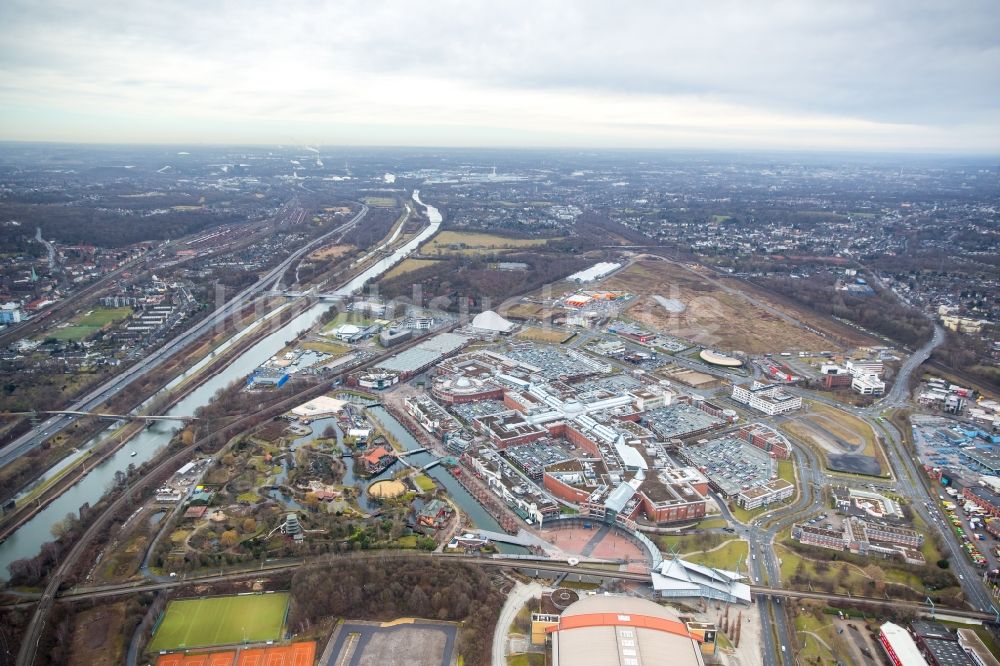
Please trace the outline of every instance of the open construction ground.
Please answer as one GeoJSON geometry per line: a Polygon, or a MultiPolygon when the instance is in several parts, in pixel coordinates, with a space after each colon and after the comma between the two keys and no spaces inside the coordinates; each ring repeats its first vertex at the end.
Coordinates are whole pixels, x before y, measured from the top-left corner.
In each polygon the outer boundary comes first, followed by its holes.
{"type": "Polygon", "coordinates": [[[516,337],[534,342],[551,343],[559,344],[568,341],[573,335],[572,333],[558,329],[534,327],[526,327],[517,333],[516,337]]]}
{"type": "Polygon", "coordinates": [[[320,666],[374,666],[384,664],[406,664],[410,666],[450,666],[453,662],[458,626],[453,624],[429,622],[420,620],[407,619],[384,623],[349,622],[342,624],[331,639],[333,645],[324,652],[325,661],[321,661],[320,666]]]}
{"type": "Polygon", "coordinates": [[[125,617],[125,602],[106,604],[81,611],[74,621],[74,626],[71,639],[68,664],[72,666],[113,666],[122,662],[126,644],[123,628],[125,617]]]}
{"type": "Polygon", "coordinates": [[[818,402],[805,401],[805,409],[779,427],[788,434],[822,451],[827,461],[827,467],[834,471],[879,476],[885,473],[885,460],[872,428],[864,421],[846,412],[818,402]]]}
{"type": "Polygon", "coordinates": [[[734,350],[752,354],[791,350],[832,350],[872,342],[851,328],[830,323],[814,314],[789,304],[776,305],[777,299],[770,299],[739,283],[720,280],[701,267],[691,267],[662,259],[641,258],[603,282],[600,287],[607,290],[629,292],[639,296],[626,312],[629,316],[654,330],[695,341],[703,345],[729,351],[734,350]],[[667,309],[662,304],[664,298],[684,306],[667,309]],[[826,337],[820,331],[833,331],[834,336],[826,337]]]}
{"type": "Polygon", "coordinates": [[[318,249],[309,254],[307,258],[310,261],[324,261],[338,258],[355,249],[355,246],[349,245],[334,244],[325,246],[318,249]]]}

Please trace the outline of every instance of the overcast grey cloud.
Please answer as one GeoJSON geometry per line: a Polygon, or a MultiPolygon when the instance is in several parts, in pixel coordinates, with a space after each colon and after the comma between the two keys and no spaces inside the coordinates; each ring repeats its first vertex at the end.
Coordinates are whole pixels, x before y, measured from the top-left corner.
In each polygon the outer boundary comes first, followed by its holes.
{"type": "Polygon", "coordinates": [[[1000,14],[993,2],[279,2],[61,2],[8,0],[0,5],[0,139],[107,141],[497,145],[540,145],[825,148],[995,152],[1000,146],[1000,14]]]}

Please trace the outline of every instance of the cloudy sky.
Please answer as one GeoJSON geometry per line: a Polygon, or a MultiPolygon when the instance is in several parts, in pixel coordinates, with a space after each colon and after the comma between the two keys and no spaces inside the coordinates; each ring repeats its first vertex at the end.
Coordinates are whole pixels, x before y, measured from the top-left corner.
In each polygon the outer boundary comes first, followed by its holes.
{"type": "Polygon", "coordinates": [[[387,145],[756,148],[1000,152],[1000,10],[995,2],[848,1],[784,2],[487,1],[440,2],[187,0],[3,0],[0,4],[0,140],[186,143],[275,143],[387,145]]]}

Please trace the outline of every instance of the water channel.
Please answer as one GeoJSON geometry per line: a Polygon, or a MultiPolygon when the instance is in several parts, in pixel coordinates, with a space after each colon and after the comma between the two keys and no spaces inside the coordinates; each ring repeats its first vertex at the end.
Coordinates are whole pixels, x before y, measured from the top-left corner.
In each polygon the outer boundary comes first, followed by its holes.
{"type": "MultiPolygon", "coordinates": [[[[52,540],[51,528],[69,513],[75,514],[83,503],[95,504],[112,484],[116,472],[152,459],[169,443],[176,427],[169,422],[154,422],[113,455],[90,471],[80,480],[0,544],[0,581],[8,578],[8,565],[15,560],[36,555],[44,542],[52,540]]],[[[241,381],[258,366],[283,348],[287,342],[314,325],[331,305],[321,303],[313,306],[255,344],[169,410],[167,415],[191,415],[200,407],[206,405],[218,390],[235,381],[241,381]]],[[[361,289],[367,281],[382,274],[411,253],[438,230],[443,218],[437,209],[420,201],[419,190],[414,190],[413,201],[426,208],[430,226],[388,257],[379,261],[335,293],[346,296],[361,289]]],[[[500,531],[499,524],[440,466],[429,471],[429,475],[445,486],[462,509],[482,528],[500,531]]],[[[383,425],[407,448],[421,448],[415,439],[390,415],[383,411],[385,421],[383,425]]],[[[411,463],[422,465],[434,459],[428,453],[410,456],[411,463]]],[[[183,375],[188,375],[209,362],[204,360],[183,375]]],[[[180,382],[182,377],[173,381],[166,390],[180,382]]],[[[391,468],[379,476],[391,476],[391,468]]],[[[220,350],[230,347],[233,341],[224,344],[220,350]]],[[[53,468],[45,473],[50,476],[57,471],[53,468]]],[[[324,425],[313,431],[321,434],[324,425]]],[[[97,443],[95,438],[84,449],[97,443]]]]}
{"type": "MultiPolygon", "coordinates": [[[[503,533],[503,529],[493,517],[451,474],[445,467],[439,465],[428,470],[427,474],[444,487],[455,502],[478,528],[503,533]]],[[[399,421],[381,406],[375,406],[368,409],[370,416],[375,419],[382,428],[394,438],[405,451],[424,448],[399,421]]],[[[426,451],[407,456],[407,461],[415,467],[423,467],[437,458],[426,451]]],[[[500,550],[505,553],[514,553],[525,554],[530,552],[524,547],[508,544],[500,544],[500,550]]],[[[402,463],[397,462],[382,474],[387,474],[402,463]]]]}

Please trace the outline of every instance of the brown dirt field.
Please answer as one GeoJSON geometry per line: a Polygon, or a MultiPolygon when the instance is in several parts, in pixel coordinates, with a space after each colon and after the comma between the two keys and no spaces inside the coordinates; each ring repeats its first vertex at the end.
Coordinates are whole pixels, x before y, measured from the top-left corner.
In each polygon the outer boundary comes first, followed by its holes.
{"type": "Polygon", "coordinates": [[[342,256],[356,248],[352,245],[335,245],[323,247],[313,252],[308,255],[308,260],[313,261],[320,261],[334,259],[342,256]]]}
{"type": "Polygon", "coordinates": [[[122,630],[124,618],[124,602],[104,605],[78,613],[75,618],[72,636],[72,647],[70,652],[69,666],[112,666],[123,663],[125,642],[122,630]]]}
{"type": "Polygon", "coordinates": [[[674,263],[656,259],[640,259],[602,283],[602,289],[627,291],[639,296],[626,313],[643,324],[656,330],[725,351],[735,350],[753,354],[789,350],[829,350],[839,348],[834,342],[795,323],[801,313],[781,307],[777,313],[751,301],[743,291],[729,291],[718,283],[674,263]],[[686,306],[683,313],[670,313],[655,299],[654,295],[680,301],[686,306]]]}
{"type": "Polygon", "coordinates": [[[722,277],[718,280],[726,286],[743,291],[760,301],[764,302],[777,309],[785,310],[797,319],[845,343],[847,347],[859,347],[884,344],[884,341],[871,337],[852,327],[833,319],[823,317],[801,306],[782,295],[769,292],[759,287],[731,278],[722,277]]]}
{"type": "Polygon", "coordinates": [[[554,311],[542,305],[532,303],[518,303],[508,308],[504,309],[499,313],[505,317],[511,317],[519,319],[531,319],[544,320],[550,316],[554,311]]]}
{"type": "Polygon", "coordinates": [[[531,327],[532,328],[526,328],[516,334],[517,338],[533,341],[547,343],[562,343],[572,337],[572,334],[564,331],[531,327]]]}

